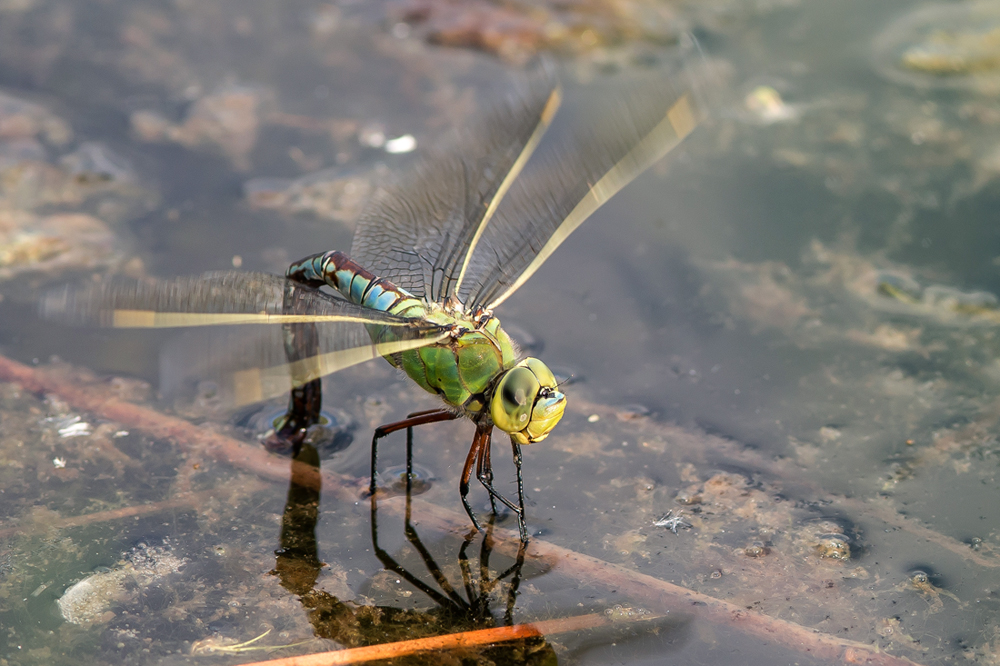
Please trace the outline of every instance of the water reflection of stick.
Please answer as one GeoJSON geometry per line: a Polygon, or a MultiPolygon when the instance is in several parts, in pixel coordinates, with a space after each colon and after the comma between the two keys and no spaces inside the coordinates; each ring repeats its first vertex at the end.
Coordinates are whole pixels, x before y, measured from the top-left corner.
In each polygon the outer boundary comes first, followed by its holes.
{"type": "MultiPolygon", "coordinates": [[[[537,539],[530,543],[529,555],[550,561],[562,574],[592,585],[601,585],[657,609],[674,609],[810,655],[821,660],[891,666],[914,665],[913,661],[881,652],[877,647],[824,634],[791,622],[748,611],[742,607],[537,539]]],[[[286,483],[289,479],[289,461],[210,430],[164,414],[105,395],[94,387],[80,388],[67,379],[23,365],[0,355],[0,380],[19,383],[25,390],[37,393],[54,393],[78,410],[87,411],[142,431],[151,436],[175,441],[182,450],[198,451],[243,470],[286,483]]],[[[298,483],[308,485],[311,474],[329,492],[342,499],[356,501],[364,482],[328,471],[319,472],[307,464],[293,469],[298,483]]],[[[438,529],[463,533],[467,530],[466,517],[420,500],[421,521],[438,529]]],[[[511,533],[505,538],[495,535],[498,550],[515,551],[520,542],[516,534],[511,533]]],[[[389,498],[381,503],[402,515],[405,509],[403,498],[389,498]]]]}

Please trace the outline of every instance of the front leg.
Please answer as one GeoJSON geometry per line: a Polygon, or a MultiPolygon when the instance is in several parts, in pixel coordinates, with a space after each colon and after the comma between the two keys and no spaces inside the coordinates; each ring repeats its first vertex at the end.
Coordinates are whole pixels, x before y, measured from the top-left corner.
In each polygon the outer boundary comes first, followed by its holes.
{"type": "Polygon", "coordinates": [[[412,472],[412,428],[424,424],[456,419],[459,415],[447,409],[438,409],[410,414],[407,419],[378,427],[374,433],[372,442],[371,459],[371,471],[369,491],[373,496],[377,489],[377,472],[378,444],[379,440],[392,433],[405,428],[407,432],[407,489],[409,489],[409,476],[412,472]]]}

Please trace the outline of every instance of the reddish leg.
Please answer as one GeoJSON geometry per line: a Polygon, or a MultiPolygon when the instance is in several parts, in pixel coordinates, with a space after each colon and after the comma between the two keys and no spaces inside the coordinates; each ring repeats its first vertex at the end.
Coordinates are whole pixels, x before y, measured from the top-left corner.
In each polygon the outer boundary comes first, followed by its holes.
{"type": "Polygon", "coordinates": [[[377,454],[378,440],[392,433],[405,428],[407,432],[406,461],[407,479],[407,490],[409,490],[410,478],[412,471],[412,431],[413,427],[426,424],[457,419],[459,415],[448,410],[442,409],[429,410],[412,414],[406,419],[378,427],[374,432],[372,443],[370,487],[370,493],[374,495],[377,488],[376,478],[377,470],[377,454]]]}
{"type": "Polygon", "coordinates": [[[463,468],[460,484],[460,493],[463,504],[476,529],[481,531],[482,529],[468,501],[467,497],[469,490],[469,482],[472,474],[473,464],[478,462],[480,458],[480,453],[485,439],[487,448],[489,445],[489,438],[488,436],[492,429],[492,423],[487,428],[477,424],[477,429],[463,468]]]}

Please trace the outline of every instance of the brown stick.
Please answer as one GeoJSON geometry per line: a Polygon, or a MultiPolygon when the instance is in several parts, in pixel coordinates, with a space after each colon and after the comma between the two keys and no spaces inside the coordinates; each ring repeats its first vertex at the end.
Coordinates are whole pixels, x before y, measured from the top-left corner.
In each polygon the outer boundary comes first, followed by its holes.
{"type": "MultiPolygon", "coordinates": [[[[548,561],[564,575],[615,590],[655,609],[675,609],[818,658],[842,663],[884,666],[914,666],[912,661],[880,652],[877,647],[820,633],[790,622],[751,612],[733,604],[537,539],[531,542],[529,554],[548,561]]],[[[17,382],[29,391],[56,394],[77,409],[91,412],[157,437],[172,439],[184,450],[200,449],[216,459],[266,478],[288,482],[290,473],[288,461],[181,419],[102,395],[91,388],[85,390],[69,384],[54,376],[0,356],[0,380],[17,382]]],[[[320,472],[306,465],[295,468],[297,481],[322,480],[323,489],[345,500],[356,501],[362,485],[356,480],[328,471],[320,472]]],[[[465,517],[415,498],[412,503],[420,506],[421,522],[440,530],[463,534],[469,529],[465,517]]],[[[514,556],[520,544],[519,536],[506,530],[495,530],[494,537],[498,549],[514,556]]],[[[405,498],[382,499],[381,504],[403,516],[405,509],[405,498]]]]}
{"type": "Polygon", "coordinates": [[[612,623],[609,618],[595,614],[579,616],[459,633],[307,655],[282,658],[248,664],[242,666],[328,666],[354,664],[368,661],[391,659],[410,655],[420,652],[463,649],[528,638],[537,637],[604,626],[612,623]]]}
{"type": "MultiPolygon", "coordinates": [[[[91,412],[109,420],[140,430],[153,437],[173,441],[184,451],[197,451],[215,459],[264,478],[279,481],[288,481],[290,477],[289,461],[214,431],[207,427],[195,425],[183,419],[163,414],[154,410],[123,401],[92,387],[80,388],[51,373],[29,367],[0,355],[0,380],[19,383],[25,390],[36,393],[54,393],[78,410],[91,412]]],[[[322,478],[324,490],[333,492],[338,498],[353,501],[358,499],[356,491],[349,489],[357,484],[357,480],[325,470],[322,478]]],[[[297,482],[319,488],[319,472],[310,465],[292,464],[297,482]]]]}

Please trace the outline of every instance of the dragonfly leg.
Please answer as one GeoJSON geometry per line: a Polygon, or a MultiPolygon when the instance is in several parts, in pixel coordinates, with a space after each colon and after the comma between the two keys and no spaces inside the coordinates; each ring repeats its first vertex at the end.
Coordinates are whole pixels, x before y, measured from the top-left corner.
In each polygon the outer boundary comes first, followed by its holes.
{"type": "MultiPolygon", "coordinates": [[[[493,482],[494,477],[491,460],[491,435],[480,454],[477,466],[477,478],[486,478],[484,486],[491,487],[493,482]]],[[[493,494],[489,494],[491,509],[494,515],[498,514],[496,505],[496,501],[493,494]]]]}
{"type": "Polygon", "coordinates": [[[372,442],[371,462],[370,493],[374,494],[377,489],[376,475],[377,471],[377,450],[379,440],[394,432],[404,429],[408,430],[407,449],[407,476],[412,472],[412,428],[420,425],[456,419],[460,415],[445,409],[438,409],[412,414],[406,419],[394,423],[383,425],[375,429],[372,442]]]}
{"type": "MultiPolygon", "coordinates": [[[[483,529],[469,503],[469,481],[472,477],[472,465],[479,460],[479,453],[483,446],[483,442],[484,432],[489,432],[483,428],[476,426],[476,433],[472,440],[472,445],[469,449],[469,454],[465,458],[465,464],[462,468],[462,479],[458,485],[458,492],[462,497],[462,505],[476,527],[481,532],[483,529]]],[[[494,428],[491,424],[490,429],[494,428]]]]}
{"type": "Polygon", "coordinates": [[[512,439],[513,460],[516,470],[516,482],[517,486],[518,502],[520,510],[519,514],[519,531],[522,544],[526,543],[528,539],[525,517],[523,485],[522,466],[522,457],[520,445],[512,439]]]}
{"type": "MultiPolygon", "coordinates": [[[[288,410],[273,432],[263,443],[267,449],[276,452],[291,451],[292,455],[297,455],[309,428],[321,421],[322,394],[321,379],[308,380],[310,370],[303,366],[303,361],[315,357],[319,350],[318,334],[315,324],[283,324],[283,335],[286,356],[293,369],[292,384],[288,410]]],[[[283,314],[300,314],[294,284],[289,281],[284,292],[283,314]]]]}
{"type": "MultiPolygon", "coordinates": [[[[512,441],[514,453],[514,462],[517,476],[518,504],[516,505],[497,491],[492,484],[492,471],[488,455],[480,451],[481,460],[477,470],[477,478],[491,496],[491,501],[495,498],[506,506],[517,515],[520,538],[522,542],[527,542],[528,538],[526,526],[524,518],[525,514],[523,496],[523,483],[521,469],[521,454],[519,445],[512,441]]],[[[487,432],[485,447],[489,448],[491,432],[487,432]]]]}

